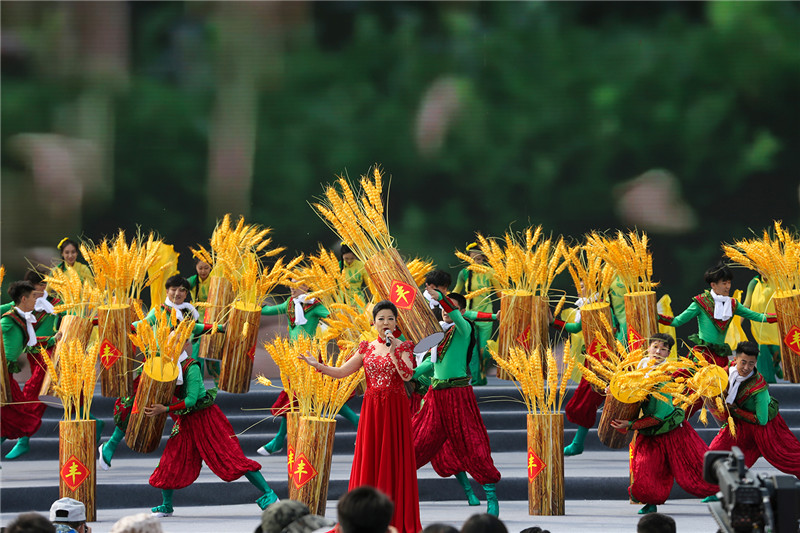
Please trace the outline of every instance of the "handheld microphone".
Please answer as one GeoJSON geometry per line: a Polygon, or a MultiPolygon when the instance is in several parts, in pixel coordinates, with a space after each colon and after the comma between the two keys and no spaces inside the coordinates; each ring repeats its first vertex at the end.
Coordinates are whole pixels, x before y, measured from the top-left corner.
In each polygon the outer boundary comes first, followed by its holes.
{"type": "Polygon", "coordinates": [[[393,336],[391,330],[387,329],[386,329],[384,333],[385,337],[385,344],[387,347],[391,347],[392,341],[394,337],[393,336]]]}

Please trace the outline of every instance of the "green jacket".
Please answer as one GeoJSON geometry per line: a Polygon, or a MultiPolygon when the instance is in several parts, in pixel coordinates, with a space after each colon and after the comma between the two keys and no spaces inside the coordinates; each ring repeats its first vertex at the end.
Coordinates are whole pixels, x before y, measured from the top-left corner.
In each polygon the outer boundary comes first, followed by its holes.
{"type": "Polygon", "coordinates": [[[777,400],[771,397],[768,391],[768,386],[762,375],[756,370],[753,375],[740,384],[731,412],[732,416],[750,423],[761,425],[765,425],[777,415],[778,411],[778,404],[777,400]]]}
{"type": "Polygon", "coordinates": [[[675,407],[672,403],[672,398],[670,395],[661,393],[666,397],[668,401],[661,400],[651,395],[648,399],[642,406],[642,416],[631,424],[631,429],[637,429],[641,434],[651,436],[664,434],[677,428],[685,419],[685,411],[679,407],[675,407]]]}
{"type": "MultiPolygon", "coordinates": [[[[12,374],[20,371],[21,369],[18,361],[20,356],[24,353],[38,350],[38,345],[28,347],[28,334],[27,325],[24,319],[20,316],[13,307],[10,311],[4,313],[0,319],[0,325],[3,335],[3,342],[8,370],[12,374]]],[[[53,335],[49,335],[41,336],[37,335],[37,340],[39,344],[48,348],[55,345],[55,339],[53,335]]],[[[35,332],[39,333],[37,326],[43,327],[47,327],[45,321],[41,321],[34,324],[35,332]]]]}
{"type": "MultiPolygon", "coordinates": [[[[432,383],[433,389],[437,388],[437,382],[443,382],[466,379],[468,375],[468,350],[472,337],[472,327],[450,300],[437,291],[438,298],[444,311],[450,316],[454,324],[445,334],[444,338],[437,348],[437,360],[434,364],[429,358],[417,367],[414,374],[414,380],[433,369],[433,378],[432,383]]],[[[469,384],[468,380],[465,385],[469,384]]]]}
{"type": "Polygon", "coordinates": [[[297,325],[295,322],[295,312],[293,298],[291,297],[283,303],[271,306],[263,306],[261,314],[265,316],[286,314],[289,321],[288,327],[290,339],[294,340],[301,335],[305,335],[309,337],[314,337],[320,320],[328,317],[330,313],[324,305],[317,299],[312,303],[303,305],[304,315],[307,321],[305,325],[297,325]]]}
{"type": "MultiPolygon", "coordinates": [[[[704,343],[719,345],[725,344],[725,338],[731,319],[723,321],[713,318],[714,308],[714,302],[709,290],[694,297],[692,302],[687,309],[677,316],[667,321],[667,325],[678,328],[696,317],[698,324],[698,336],[704,343]]],[[[757,313],[731,299],[733,314],[757,322],[766,322],[768,318],[765,313],[757,313]]]]}

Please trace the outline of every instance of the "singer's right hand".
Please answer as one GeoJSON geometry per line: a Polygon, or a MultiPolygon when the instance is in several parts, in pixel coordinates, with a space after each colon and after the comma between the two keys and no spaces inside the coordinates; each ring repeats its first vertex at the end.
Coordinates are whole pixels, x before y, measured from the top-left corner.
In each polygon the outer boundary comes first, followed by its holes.
{"type": "Polygon", "coordinates": [[[315,368],[318,363],[317,359],[308,355],[297,355],[298,359],[304,360],[305,362],[314,368],[315,368]]]}

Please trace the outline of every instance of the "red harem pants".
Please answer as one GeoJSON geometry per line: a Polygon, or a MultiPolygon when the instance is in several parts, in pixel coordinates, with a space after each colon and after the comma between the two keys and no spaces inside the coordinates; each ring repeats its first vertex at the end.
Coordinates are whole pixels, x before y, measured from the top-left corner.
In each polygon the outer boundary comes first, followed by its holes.
{"type": "Polygon", "coordinates": [[[772,465],[783,472],[800,478],[800,443],[788,427],[781,415],[777,414],[773,419],[763,426],[736,419],[735,429],[736,437],[732,437],[727,427],[721,428],[709,447],[710,450],[731,450],[732,446],[737,446],[743,451],[746,465],[749,469],[761,455],[772,465]]]}
{"type": "Polygon", "coordinates": [[[595,425],[598,408],[605,402],[605,396],[595,391],[585,379],[582,377],[572,396],[565,407],[565,411],[567,420],[573,423],[586,428],[590,428],[595,425]]]}
{"type": "Polygon", "coordinates": [[[27,354],[31,370],[31,375],[22,389],[10,375],[9,388],[12,398],[12,403],[0,407],[0,436],[9,439],[15,439],[32,436],[40,428],[46,405],[38,400],[39,394],[45,376],[46,370],[38,354],[27,354]]]}
{"type": "Polygon", "coordinates": [[[261,464],[246,458],[230,423],[217,405],[211,405],[210,407],[178,417],[179,432],[169,438],[159,464],[149,479],[149,483],[154,487],[162,489],[180,489],[188,486],[198,478],[203,460],[221,480],[228,482],[236,480],[247,472],[261,470],[261,464]]]}
{"type": "Polygon", "coordinates": [[[653,436],[638,434],[632,452],[631,467],[632,483],[628,490],[633,499],[644,504],[663,504],[667,499],[673,485],[673,479],[686,491],[698,497],[705,497],[713,495],[719,490],[717,485],[713,485],[704,481],[702,476],[704,455],[708,447],[691,426],[685,423],[679,427],[665,434],[653,436]]]}
{"type": "Polygon", "coordinates": [[[478,408],[472,387],[467,386],[438,390],[429,390],[425,397],[421,410],[412,418],[412,426],[417,470],[432,460],[434,469],[440,476],[447,477],[461,471],[466,471],[481,485],[495,483],[500,480],[501,475],[494,465],[491,455],[489,438],[478,408]]]}

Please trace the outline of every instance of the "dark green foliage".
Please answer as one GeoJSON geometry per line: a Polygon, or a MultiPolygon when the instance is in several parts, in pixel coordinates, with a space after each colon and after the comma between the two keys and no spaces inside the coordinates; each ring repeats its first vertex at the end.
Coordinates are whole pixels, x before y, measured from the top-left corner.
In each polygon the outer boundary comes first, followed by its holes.
{"type": "MultiPolygon", "coordinates": [[[[281,74],[264,85],[259,104],[257,144],[250,219],[274,227],[276,241],[298,251],[312,251],[318,241],[331,246],[334,236],[307,205],[337,173],[356,177],[378,161],[393,177],[389,201],[390,227],[402,252],[432,257],[441,267],[456,266],[452,251],[465,245],[475,230],[499,235],[512,223],[519,229],[531,223],[577,238],[589,230],[621,227],[614,209],[614,186],[653,168],[664,168],[679,178],[685,199],[700,216],[700,227],[682,236],[652,235],[656,277],[672,295],[676,311],[702,285],[701,272],[720,255],[719,244],[768,226],[775,217],[797,224],[800,131],[793,111],[800,85],[800,10],[795,3],[600,3],[539,2],[436,3],[314,3],[309,27],[294,26],[280,52],[281,74]],[[462,107],[437,153],[423,157],[415,144],[416,117],[426,90],[444,75],[454,82],[462,107]]],[[[155,229],[179,247],[206,240],[214,221],[205,220],[209,116],[214,96],[213,78],[173,62],[178,28],[199,40],[197,62],[211,62],[219,36],[212,20],[201,21],[174,3],[133,4],[133,83],[116,101],[115,191],[113,204],[93,206],[84,216],[87,236],[138,225],[155,229]]],[[[67,100],[74,88],[59,88],[38,78],[4,76],[2,96],[3,142],[16,132],[48,130],[54,102],[67,100]]],[[[182,248],[182,271],[190,268],[188,253],[182,248]]]]}

